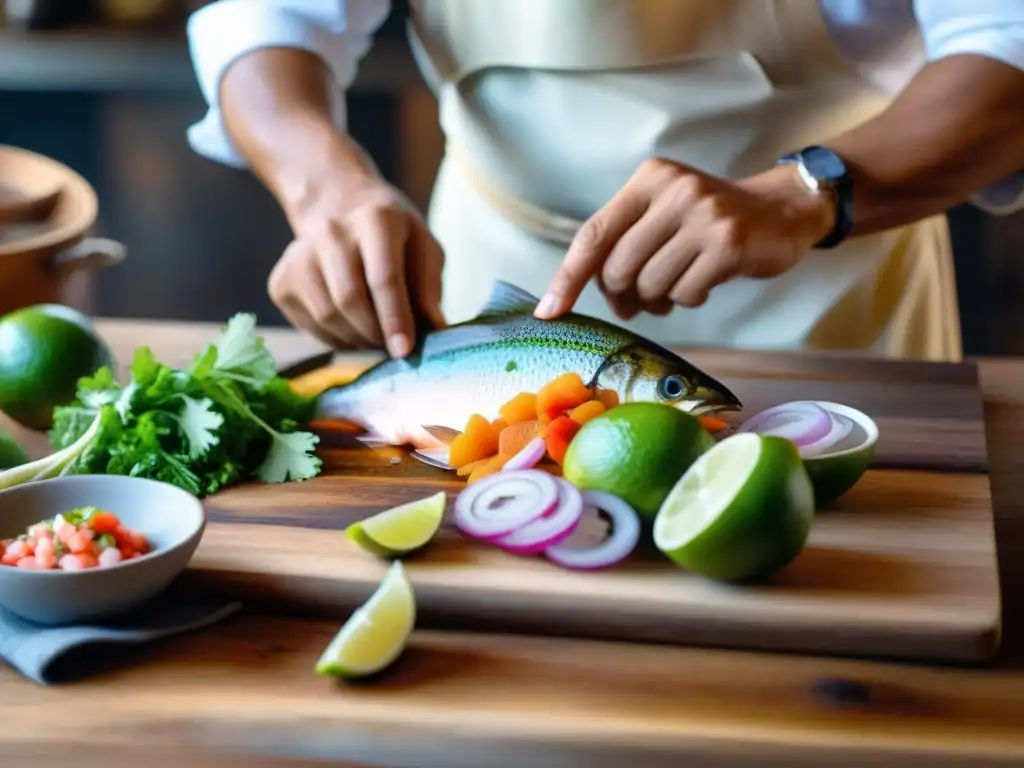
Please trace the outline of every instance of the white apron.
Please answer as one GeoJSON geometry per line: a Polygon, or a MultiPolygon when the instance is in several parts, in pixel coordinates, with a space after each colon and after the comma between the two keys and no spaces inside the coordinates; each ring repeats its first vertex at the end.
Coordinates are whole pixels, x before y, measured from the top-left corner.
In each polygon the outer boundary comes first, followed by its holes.
{"type": "MultiPolygon", "coordinates": [[[[616,192],[647,157],[664,156],[723,178],[739,178],[767,170],[781,153],[823,141],[865,121],[885,108],[889,99],[866,83],[841,57],[831,41],[817,2],[794,0],[414,0],[409,35],[421,69],[437,95],[448,148],[431,196],[430,225],[445,249],[444,312],[453,323],[476,314],[495,279],[504,279],[538,295],[544,292],[578,226],[616,192]],[[525,89],[544,109],[508,118],[508,100],[521,99],[525,89]]],[[[699,309],[677,308],[665,318],[642,313],[627,324],[615,317],[592,281],[575,309],[624,325],[660,343],[744,348],[857,350],[894,357],[958,361],[962,353],[951,248],[945,216],[936,216],[905,228],[849,240],[836,249],[811,253],[792,271],[771,280],[740,279],[718,287],[699,309]]]]}

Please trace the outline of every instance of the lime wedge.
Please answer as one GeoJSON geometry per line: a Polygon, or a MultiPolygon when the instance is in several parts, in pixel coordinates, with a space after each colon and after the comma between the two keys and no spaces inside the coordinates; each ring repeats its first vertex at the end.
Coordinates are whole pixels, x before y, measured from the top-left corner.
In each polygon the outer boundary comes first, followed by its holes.
{"type": "Polygon", "coordinates": [[[318,675],[348,678],[358,678],[376,674],[392,664],[401,654],[414,627],[416,617],[415,598],[401,561],[395,561],[372,596],[353,613],[324,651],[316,664],[315,671],[318,675]]]}
{"type": "Polygon", "coordinates": [[[794,444],[787,439],[743,433],[726,438],[699,457],[674,487],[660,508],[654,523],[653,534],[655,546],[680,566],[714,579],[735,580],[765,575],[786,565],[800,553],[807,541],[815,513],[813,488],[794,444]]]}
{"type": "Polygon", "coordinates": [[[440,492],[431,496],[386,510],[362,521],[350,525],[346,530],[347,535],[362,548],[376,556],[390,558],[406,555],[424,546],[435,536],[443,521],[447,494],[440,492]]]}

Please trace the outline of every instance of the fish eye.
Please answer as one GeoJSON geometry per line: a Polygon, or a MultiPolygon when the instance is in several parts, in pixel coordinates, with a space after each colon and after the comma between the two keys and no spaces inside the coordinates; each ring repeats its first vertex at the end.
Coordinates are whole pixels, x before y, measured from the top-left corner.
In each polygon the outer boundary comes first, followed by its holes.
{"type": "Polygon", "coordinates": [[[661,379],[658,386],[659,395],[666,400],[675,400],[683,396],[687,392],[686,382],[681,376],[675,375],[670,375],[661,379]]]}

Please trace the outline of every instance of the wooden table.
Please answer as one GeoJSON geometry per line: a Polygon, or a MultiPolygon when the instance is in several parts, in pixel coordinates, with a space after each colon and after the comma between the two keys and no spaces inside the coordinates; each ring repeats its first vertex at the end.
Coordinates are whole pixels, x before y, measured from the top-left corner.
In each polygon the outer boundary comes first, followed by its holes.
{"type": "MultiPolygon", "coordinates": [[[[248,612],[214,629],[130,652],[131,664],[73,685],[43,689],[8,671],[0,672],[0,766],[107,765],[144,761],[146,765],[247,766],[342,764],[445,767],[516,766],[863,766],[900,765],[986,767],[1024,764],[1024,451],[1024,361],[984,360],[982,369],[1005,614],[1003,650],[994,668],[972,670],[783,655],[532,638],[426,633],[414,636],[415,661],[397,667],[385,688],[351,688],[312,676],[312,664],[338,625],[248,612]],[[842,704],[821,694],[821,682],[836,678],[867,685],[869,700],[842,704]]],[[[218,331],[214,326],[103,321],[100,328],[122,358],[137,344],[149,344],[161,359],[182,360],[218,331]]],[[[322,349],[317,343],[289,331],[271,331],[265,337],[280,363],[294,362],[322,349]]],[[[45,452],[45,441],[35,437],[33,450],[45,452]]]]}

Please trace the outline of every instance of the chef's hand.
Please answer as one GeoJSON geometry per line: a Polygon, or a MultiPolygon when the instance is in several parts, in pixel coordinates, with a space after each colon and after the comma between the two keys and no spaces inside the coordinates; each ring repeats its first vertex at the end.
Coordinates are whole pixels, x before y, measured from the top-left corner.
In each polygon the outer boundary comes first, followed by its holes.
{"type": "Polygon", "coordinates": [[[713,288],[736,277],[766,278],[778,275],[793,267],[833,226],[834,209],[828,199],[809,190],[799,178],[795,166],[785,165],[737,182],[724,181],[667,159],[647,160],[621,190],[580,228],[535,315],[547,319],[569,312],[589,280],[594,276],[616,315],[628,320],[642,310],[664,316],[676,305],[696,308],[705,302],[713,288]]]}
{"type": "Polygon", "coordinates": [[[386,346],[392,357],[405,357],[415,344],[414,307],[436,324],[445,324],[440,308],[443,251],[403,194],[382,180],[364,177],[339,180],[337,184],[322,186],[289,216],[296,235],[269,276],[269,293],[274,302],[292,325],[310,332],[326,343],[339,348],[386,346]]]}

